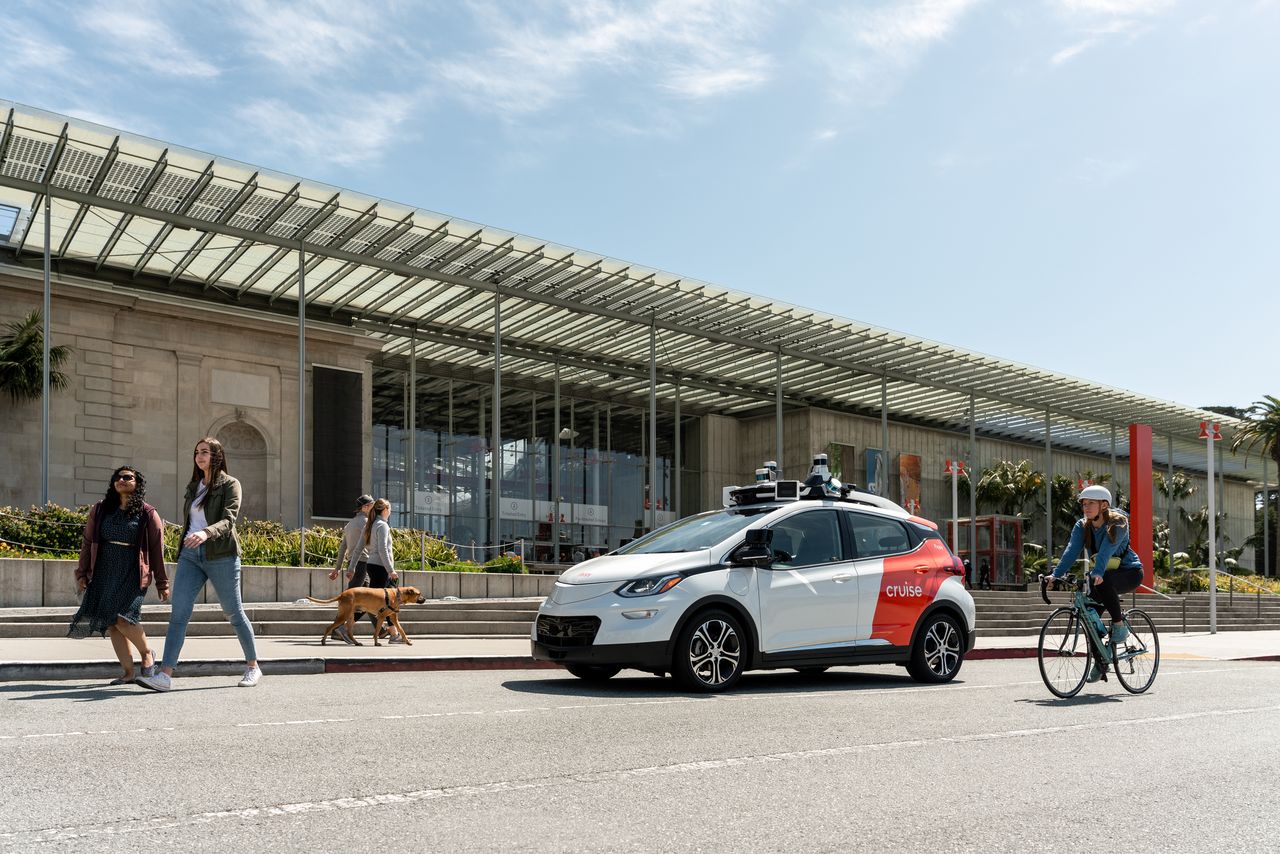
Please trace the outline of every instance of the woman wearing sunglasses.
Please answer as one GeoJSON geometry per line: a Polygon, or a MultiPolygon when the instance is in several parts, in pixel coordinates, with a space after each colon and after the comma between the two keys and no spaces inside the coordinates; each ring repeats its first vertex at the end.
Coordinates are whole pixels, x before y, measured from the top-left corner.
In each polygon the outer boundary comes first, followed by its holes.
{"type": "Polygon", "coordinates": [[[108,633],[123,672],[111,685],[131,683],[137,676],[131,646],[139,652],[142,675],[154,673],[155,661],[141,624],[141,604],[154,576],[161,602],[169,599],[169,583],[164,562],[162,521],[157,510],[145,502],[145,479],[134,467],[124,466],[114,470],[105,498],[91,508],[84,528],[78,565],[75,574],[78,591],[83,594],[80,608],[72,619],[67,636],[83,638],[94,632],[104,637],[108,633]]]}

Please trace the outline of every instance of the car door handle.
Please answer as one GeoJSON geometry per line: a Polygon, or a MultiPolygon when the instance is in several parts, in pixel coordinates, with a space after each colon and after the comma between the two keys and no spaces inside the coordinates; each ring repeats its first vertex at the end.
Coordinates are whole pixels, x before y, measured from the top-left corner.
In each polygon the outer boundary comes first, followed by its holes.
{"type": "Polygon", "coordinates": [[[833,581],[837,583],[842,583],[854,577],[852,573],[837,573],[832,576],[833,581]]]}
{"type": "Polygon", "coordinates": [[[918,574],[925,574],[932,568],[927,565],[919,565],[915,567],[915,572],[918,574]]]}

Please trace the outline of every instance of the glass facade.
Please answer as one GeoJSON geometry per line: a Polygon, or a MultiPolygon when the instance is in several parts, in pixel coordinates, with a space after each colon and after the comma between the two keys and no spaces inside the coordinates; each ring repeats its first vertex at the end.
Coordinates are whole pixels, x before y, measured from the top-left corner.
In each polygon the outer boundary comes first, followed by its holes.
{"type": "MultiPolygon", "coordinates": [[[[498,529],[502,551],[523,550],[528,560],[571,563],[601,554],[677,517],[674,413],[659,410],[657,422],[657,487],[649,486],[649,409],[595,401],[561,391],[558,409],[555,393],[504,386],[502,397],[502,434],[496,478],[500,495],[498,529]]],[[[420,375],[413,407],[416,425],[412,450],[406,415],[410,410],[407,372],[379,367],[374,373],[372,481],[374,493],[393,502],[393,525],[427,529],[455,545],[461,557],[480,561],[492,556],[494,457],[490,452],[492,424],[492,385],[420,375]]],[[[699,418],[681,417],[680,515],[699,512],[700,476],[698,464],[699,418]]]]}

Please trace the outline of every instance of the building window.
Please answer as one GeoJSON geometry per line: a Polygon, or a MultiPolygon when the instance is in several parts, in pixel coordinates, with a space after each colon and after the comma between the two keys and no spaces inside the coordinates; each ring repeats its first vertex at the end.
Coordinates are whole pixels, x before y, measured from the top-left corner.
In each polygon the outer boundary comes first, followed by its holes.
{"type": "Polygon", "coordinates": [[[7,205],[0,204],[0,243],[10,243],[17,227],[18,219],[20,212],[19,208],[7,205]]]}

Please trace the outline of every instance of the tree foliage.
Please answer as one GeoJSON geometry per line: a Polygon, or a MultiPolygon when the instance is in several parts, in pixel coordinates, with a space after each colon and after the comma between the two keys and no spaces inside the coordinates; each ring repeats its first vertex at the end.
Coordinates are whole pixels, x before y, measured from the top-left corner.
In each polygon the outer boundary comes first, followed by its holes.
{"type": "MultiPolygon", "coordinates": [[[[14,403],[40,399],[43,394],[43,319],[40,311],[34,310],[24,318],[7,324],[8,334],[0,339],[0,390],[7,392],[14,403]]],[[[72,350],[66,346],[51,346],[50,351],[50,384],[53,389],[64,389],[69,383],[68,377],[59,370],[70,356],[72,350]]]]}

